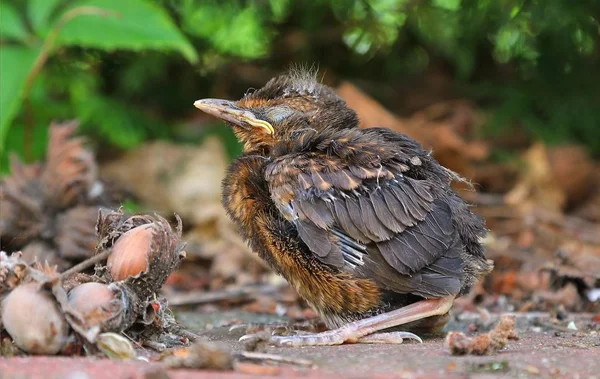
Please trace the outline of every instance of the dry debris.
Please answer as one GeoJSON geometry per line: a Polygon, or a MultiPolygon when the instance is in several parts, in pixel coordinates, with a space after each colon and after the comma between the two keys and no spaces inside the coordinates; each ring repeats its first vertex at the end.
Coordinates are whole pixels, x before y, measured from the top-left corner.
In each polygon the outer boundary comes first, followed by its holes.
{"type": "Polygon", "coordinates": [[[503,316],[494,329],[487,333],[474,337],[469,337],[461,332],[449,332],[446,338],[446,344],[449,350],[452,355],[491,355],[503,349],[507,345],[509,340],[514,340],[518,339],[515,329],[515,318],[510,316],[503,316]]]}
{"type": "Polygon", "coordinates": [[[78,127],[77,121],[63,124],[53,123],[50,127],[50,139],[45,163],[25,165],[13,156],[11,160],[11,175],[0,181],[0,208],[2,212],[0,223],[1,249],[9,251],[22,250],[24,260],[28,263],[33,263],[36,258],[42,261],[47,261],[64,269],[79,261],[89,258],[93,254],[96,241],[94,230],[98,209],[105,206],[111,206],[115,201],[106,189],[106,185],[99,180],[97,174],[98,169],[92,155],[84,146],[85,140],[74,135],[78,127]]]}
{"type": "Polygon", "coordinates": [[[213,343],[205,342],[197,342],[188,347],[172,350],[164,354],[159,358],[167,367],[172,368],[204,369],[223,370],[230,370],[233,366],[233,357],[230,351],[224,346],[213,343]]]}
{"type": "Polygon", "coordinates": [[[225,345],[217,343],[205,341],[198,341],[188,347],[174,349],[162,354],[157,360],[163,363],[170,368],[204,369],[219,370],[230,370],[233,368],[237,372],[256,375],[275,375],[282,371],[280,367],[274,365],[286,364],[301,367],[310,367],[314,364],[308,360],[282,356],[275,354],[269,354],[260,352],[246,351],[234,353],[229,350],[225,345]]]}
{"type": "Polygon", "coordinates": [[[169,275],[176,270],[180,262],[186,256],[180,241],[182,227],[180,218],[174,231],[166,220],[158,215],[125,217],[120,210],[106,213],[100,211],[96,228],[99,240],[96,250],[98,254],[88,260],[97,264],[93,275],[80,274],[74,275],[77,268],[85,268],[88,261],[62,274],[58,273],[55,267],[37,264],[31,265],[24,261],[18,252],[9,256],[4,252],[0,252],[0,295],[2,299],[0,324],[20,349],[29,354],[76,354],[84,348],[89,355],[101,351],[113,358],[135,357],[130,342],[118,334],[123,333],[133,340],[158,350],[187,344],[194,335],[182,329],[176,322],[165,300],[156,296],[169,275]]]}
{"type": "MultiPolygon", "coordinates": [[[[499,311],[516,310],[520,311],[549,310],[562,304],[570,311],[597,311],[600,307],[600,302],[594,300],[587,294],[600,286],[600,223],[565,213],[573,205],[594,199],[588,192],[576,192],[565,178],[564,168],[556,168],[556,150],[549,150],[539,144],[534,146],[524,155],[525,169],[515,187],[494,204],[481,205],[475,210],[486,218],[488,225],[492,231],[487,241],[488,256],[495,261],[495,269],[484,281],[485,293],[506,296],[513,309],[495,309],[499,311]]],[[[574,182],[592,177],[587,173],[589,165],[579,162],[576,167],[571,167],[574,182]],[[578,173],[580,167],[584,172],[578,173]]],[[[492,297],[485,297],[484,306],[494,307],[492,297]]],[[[582,182],[578,187],[587,186],[582,182]]]]}

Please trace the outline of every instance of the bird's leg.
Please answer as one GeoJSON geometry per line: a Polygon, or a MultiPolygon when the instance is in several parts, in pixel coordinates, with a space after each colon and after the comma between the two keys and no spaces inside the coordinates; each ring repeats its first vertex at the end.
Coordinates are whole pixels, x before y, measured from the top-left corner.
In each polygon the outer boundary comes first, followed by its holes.
{"type": "MultiPolygon", "coordinates": [[[[424,318],[446,314],[453,305],[454,296],[437,299],[426,299],[392,311],[375,316],[355,321],[336,329],[314,334],[289,336],[273,336],[269,337],[269,343],[281,346],[303,346],[326,345],[336,345],[346,343],[358,343],[363,337],[371,335],[382,330],[416,321],[424,318]]],[[[382,342],[388,343],[392,340],[396,343],[400,343],[403,338],[421,339],[417,336],[408,332],[398,332],[398,334],[382,333],[365,339],[365,343],[382,342]]],[[[240,340],[251,338],[253,336],[244,336],[240,340]]]]}

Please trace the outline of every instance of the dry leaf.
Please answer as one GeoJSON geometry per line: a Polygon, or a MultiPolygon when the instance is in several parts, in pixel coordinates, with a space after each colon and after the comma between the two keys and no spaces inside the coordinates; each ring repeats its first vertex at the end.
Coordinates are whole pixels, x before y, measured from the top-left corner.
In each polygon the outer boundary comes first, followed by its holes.
{"type": "Polygon", "coordinates": [[[539,205],[550,210],[561,211],[565,205],[567,198],[563,190],[555,178],[546,148],[543,144],[538,143],[532,146],[523,156],[526,166],[519,182],[509,193],[505,195],[505,200],[507,204],[528,207],[534,204],[539,205]]]}

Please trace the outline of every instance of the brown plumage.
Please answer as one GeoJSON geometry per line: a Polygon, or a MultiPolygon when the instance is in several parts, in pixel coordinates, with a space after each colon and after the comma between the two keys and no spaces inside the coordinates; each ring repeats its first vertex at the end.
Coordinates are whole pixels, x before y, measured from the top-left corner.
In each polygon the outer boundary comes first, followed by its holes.
{"type": "Polygon", "coordinates": [[[408,332],[376,333],[400,325],[417,326],[420,320],[440,318],[447,314],[455,297],[467,293],[476,280],[491,269],[491,262],[486,260],[479,240],[486,234],[484,224],[450,188],[450,182],[458,176],[443,167],[413,139],[384,128],[359,129],[357,116],[333,90],[316,82],[310,73],[294,73],[273,79],[262,88],[236,102],[212,99],[200,100],[194,103],[199,109],[226,120],[244,145],[244,154],[233,162],[223,183],[223,204],[252,248],[276,271],[287,279],[333,330],[319,334],[272,338],[272,343],[298,345],[335,344],[346,342],[401,342],[402,338],[419,338],[408,332]]]}

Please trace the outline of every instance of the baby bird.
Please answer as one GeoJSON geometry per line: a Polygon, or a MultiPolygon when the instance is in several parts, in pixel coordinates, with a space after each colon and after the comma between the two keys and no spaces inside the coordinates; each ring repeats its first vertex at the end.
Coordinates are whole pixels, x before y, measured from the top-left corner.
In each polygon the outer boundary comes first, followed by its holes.
{"type": "Polygon", "coordinates": [[[223,204],[241,234],[255,252],[288,281],[324,321],[330,330],[321,333],[270,337],[271,344],[298,346],[352,343],[401,343],[404,338],[421,339],[410,331],[419,328],[434,329],[443,325],[456,297],[467,293],[480,277],[492,270],[492,262],[485,259],[480,239],[487,233],[484,223],[450,187],[451,181],[460,177],[443,167],[413,139],[385,128],[358,129],[358,117],[332,89],[317,82],[312,72],[293,72],[272,79],[262,88],[237,101],[206,99],[195,101],[195,107],[227,122],[243,145],[243,154],[232,163],[223,182],[223,204]]]}

